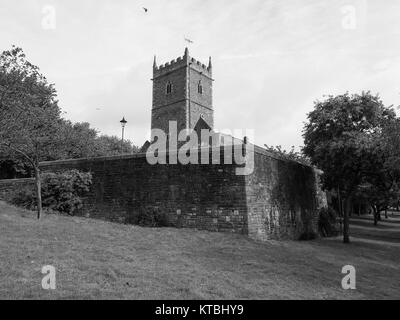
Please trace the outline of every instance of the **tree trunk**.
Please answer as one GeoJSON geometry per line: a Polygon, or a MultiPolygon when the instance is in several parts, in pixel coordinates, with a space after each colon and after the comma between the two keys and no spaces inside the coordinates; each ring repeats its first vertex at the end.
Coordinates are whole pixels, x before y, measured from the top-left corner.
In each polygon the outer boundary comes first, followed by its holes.
{"type": "Polygon", "coordinates": [[[352,204],[352,200],[350,195],[349,197],[345,199],[345,206],[343,224],[343,242],[347,244],[350,243],[349,230],[349,218],[351,210],[352,204]]]}
{"type": "Polygon", "coordinates": [[[39,168],[35,166],[34,168],[36,185],[37,201],[37,217],[40,221],[41,218],[42,212],[42,204],[41,189],[40,170],[39,168]]]}
{"type": "Polygon", "coordinates": [[[374,205],[373,207],[374,221],[374,225],[377,226],[378,224],[378,211],[376,207],[374,205]]]}

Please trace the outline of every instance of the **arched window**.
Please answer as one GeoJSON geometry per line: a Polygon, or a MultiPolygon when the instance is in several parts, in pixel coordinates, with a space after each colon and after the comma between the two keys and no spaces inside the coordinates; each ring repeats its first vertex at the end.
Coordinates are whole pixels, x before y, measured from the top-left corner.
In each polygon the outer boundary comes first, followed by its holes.
{"type": "Polygon", "coordinates": [[[199,94],[203,94],[203,89],[201,81],[201,79],[198,83],[198,92],[199,94]]]}
{"type": "Polygon", "coordinates": [[[167,83],[166,90],[166,94],[171,94],[172,92],[172,84],[169,80],[167,83]]]}

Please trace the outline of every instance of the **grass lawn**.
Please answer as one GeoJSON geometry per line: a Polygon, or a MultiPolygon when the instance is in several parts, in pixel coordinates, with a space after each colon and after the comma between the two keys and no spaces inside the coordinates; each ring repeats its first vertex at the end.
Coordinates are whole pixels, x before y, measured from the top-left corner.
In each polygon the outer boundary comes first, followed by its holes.
{"type": "Polygon", "coordinates": [[[355,236],[351,245],[344,245],[339,238],[306,242],[294,242],[290,241],[258,243],[240,235],[199,231],[188,229],[150,229],[81,218],[47,215],[40,222],[35,219],[35,213],[13,208],[0,201],[0,299],[400,299],[400,215],[394,216],[375,229],[370,218],[355,218],[351,231],[355,236]],[[52,291],[41,289],[41,268],[45,265],[53,265],[57,271],[57,289],[52,291]],[[343,265],[354,265],[357,271],[357,290],[346,291],[341,288],[342,270],[343,265]]]}

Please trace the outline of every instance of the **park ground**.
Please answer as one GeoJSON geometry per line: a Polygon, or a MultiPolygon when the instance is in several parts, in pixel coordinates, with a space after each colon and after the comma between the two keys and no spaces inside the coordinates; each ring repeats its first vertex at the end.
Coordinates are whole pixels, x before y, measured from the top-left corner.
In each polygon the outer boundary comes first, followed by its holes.
{"type": "Polygon", "coordinates": [[[374,228],[371,216],[352,218],[351,232],[354,236],[350,245],[344,245],[340,238],[324,239],[307,242],[283,241],[255,242],[244,236],[226,233],[216,233],[186,229],[151,229],[81,218],[56,215],[45,215],[41,221],[36,221],[34,213],[12,207],[0,201],[0,299],[400,299],[400,214],[395,214],[374,228]],[[341,268],[346,265],[353,265],[356,269],[356,290],[343,290],[341,286],[341,268]],[[56,290],[47,291],[42,289],[42,268],[46,265],[53,265],[56,269],[56,290]]]}

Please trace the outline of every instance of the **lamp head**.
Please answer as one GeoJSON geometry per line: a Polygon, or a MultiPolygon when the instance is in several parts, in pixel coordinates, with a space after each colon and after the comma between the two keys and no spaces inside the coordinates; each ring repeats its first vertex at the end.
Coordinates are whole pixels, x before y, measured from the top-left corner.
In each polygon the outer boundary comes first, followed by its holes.
{"type": "Polygon", "coordinates": [[[123,118],[120,122],[122,127],[124,128],[126,126],[127,122],[124,117],[123,118]]]}

